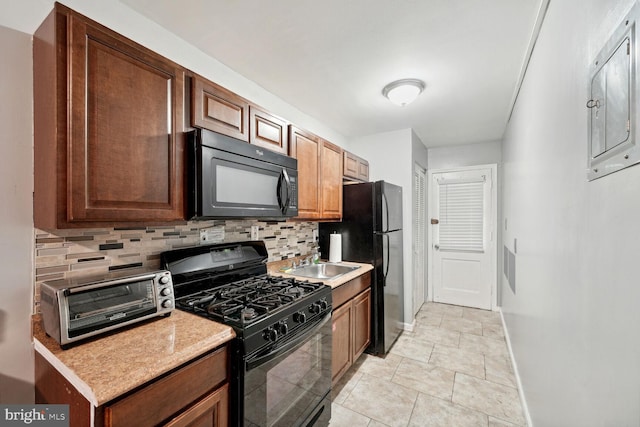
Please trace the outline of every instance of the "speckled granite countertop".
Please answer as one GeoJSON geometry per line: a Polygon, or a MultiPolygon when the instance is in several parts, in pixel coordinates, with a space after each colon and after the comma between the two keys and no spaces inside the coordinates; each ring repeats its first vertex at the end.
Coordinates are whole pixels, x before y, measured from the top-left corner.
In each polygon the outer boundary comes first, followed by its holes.
{"type": "Polygon", "coordinates": [[[342,261],[340,264],[348,266],[358,266],[359,268],[336,278],[332,280],[327,280],[311,279],[304,277],[296,276],[295,271],[291,273],[284,273],[280,271],[280,268],[291,265],[291,260],[285,260],[268,264],[269,274],[285,277],[295,277],[302,280],[308,280],[316,282],[320,281],[334,288],[339,286],[369,271],[373,270],[373,266],[370,264],[342,261]]]}
{"type": "Polygon", "coordinates": [[[35,349],[79,390],[87,400],[97,407],[185,363],[192,359],[233,339],[236,335],[231,327],[175,309],[169,317],[151,320],[74,346],[67,350],[62,350],[57,342],[45,334],[38,314],[33,317],[33,332],[35,349]]]}

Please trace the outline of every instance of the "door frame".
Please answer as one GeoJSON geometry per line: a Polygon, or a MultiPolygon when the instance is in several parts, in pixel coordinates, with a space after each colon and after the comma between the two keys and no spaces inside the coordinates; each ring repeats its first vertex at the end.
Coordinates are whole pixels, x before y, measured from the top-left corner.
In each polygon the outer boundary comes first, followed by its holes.
{"type": "Polygon", "coordinates": [[[412,222],[412,238],[413,242],[412,247],[412,262],[414,267],[412,273],[412,296],[412,314],[414,317],[422,306],[427,300],[428,291],[427,287],[428,279],[428,257],[427,253],[428,241],[428,195],[428,184],[429,176],[427,168],[416,162],[414,165],[414,185],[415,183],[415,175],[418,174],[424,175],[425,184],[423,188],[422,197],[424,202],[424,206],[421,212],[415,212],[417,191],[421,190],[416,187],[412,196],[412,207],[414,219],[412,222]],[[416,234],[419,230],[415,230],[415,216],[421,213],[424,215],[423,222],[423,235],[421,240],[423,248],[416,248],[416,244],[419,240],[416,234]],[[415,266],[419,261],[420,256],[421,260],[422,270],[421,275],[422,283],[416,283],[416,270],[415,266]],[[421,249],[421,252],[416,250],[421,249]],[[416,304],[418,306],[416,311],[416,304]]]}
{"type": "Polygon", "coordinates": [[[427,262],[428,268],[427,275],[428,279],[427,300],[433,302],[434,289],[433,276],[433,258],[434,254],[433,241],[433,226],[430,222],[431,218],[436,218],[438,213],[434,211],[435,204],[433,199],[435,192],[433,186],[433,175],[441,173],[458,172],[480,169],[491,169],[491,198],[490,205],[492,211],[490,225],[489,224],[490,232],[488,249],[491,253],[491,275],[492,279],[491,288],[491,310],[497,310],[497,273],[498,269],[497,250],[498,245],[497,238],[498,234],[497,189],[498,187],[497,164],[488,164],[460,167],[428,170],[427,197],[428,211],[427,220],[428,227],[427,240],[427,262]]]}

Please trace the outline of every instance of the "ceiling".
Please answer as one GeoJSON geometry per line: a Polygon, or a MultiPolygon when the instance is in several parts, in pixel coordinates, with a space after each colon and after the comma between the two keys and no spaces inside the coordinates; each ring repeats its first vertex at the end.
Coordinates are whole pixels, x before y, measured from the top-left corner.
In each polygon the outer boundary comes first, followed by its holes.
{"type": "Polygon", "coordinates": [[[502,138],[532,38],[542,0],[276,0],[120,0],[134,9],[290,104],[347,137],[351,138],[411,127],[427,147],[498,140],[502,138]],[[426,83],[426,90],[414,103],[404,107],[395,106],[380,94],[386,83],[403,78],[418,78],[426,83]]]}

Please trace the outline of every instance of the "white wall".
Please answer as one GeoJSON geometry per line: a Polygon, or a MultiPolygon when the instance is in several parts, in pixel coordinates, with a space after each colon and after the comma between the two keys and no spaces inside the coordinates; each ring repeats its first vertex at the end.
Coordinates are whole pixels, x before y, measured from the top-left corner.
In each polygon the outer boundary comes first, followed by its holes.
{"type": "Polygon", "coordinates": [[[633,0],[552,0],[503,143],[504,179],[503,209],[508,228],[504,232],[504,243],[513,250],[513,239],[518,238],[515,295],[504,281],[502,307],[531,417],[534,426],[640,426],[640,285],[638,271],[640,227],[640,166],[635,166],[591,182],[586,180],[588,110],[584,107],[588,96],[590,63],[632,4],[633,0]]]}
{"type": "Polygon", "coordinates": [[[475,143],[462,145],[437,147],[429,148],[429,169],[443,169],[470,166],[489,164],[497,164],[501,163],[502,157],[502,141],[491,141],[489,142],[475,143]]]}
{"type": "Polygon", "coordinates": [[[388,132],[355,139],[350,142],[349,149],[358,155],[368,160],[370,165],[370,181],[383,180],[402,187],[403,191],[403,264],[404,286],[404,322],[410,324],[414,321],[411,308],[412,294],[412,279],[413,275],[412,262],[412,197],[413,169],[412,154],[414,133],[410,128],[396,131],[388,132]]]}
{"type": "MultiPolygon", "coordinates": [[[[156,52],[244,97],[295,124],[341,146],[345,143],[345,137],[267,91],[260,86],[235,72],[217,60],[209,56],[117,0],[88,1],[84,0],[62,0],[61,3],[156,52]]],[[[2,8],[0,24],[32,34],[54,6],[54,0],[23,0],[20,4],[7,0],[0,0],[2,8]]]]}
{"type": "Polygon", "coordinates": [[[0,248],[0,269],[2,276],[0,287],[0,403],[33,403],[33,358],[30,316],[32,308],[33,268],[33,243],[32,198],[33,184],[32,139],[32,66],[31,39],[30,35],[0,26],[0,50],[3,64],[0,69],[0,127],[2,134],[0,145],[0,230],[2,241],[0,248]]]}

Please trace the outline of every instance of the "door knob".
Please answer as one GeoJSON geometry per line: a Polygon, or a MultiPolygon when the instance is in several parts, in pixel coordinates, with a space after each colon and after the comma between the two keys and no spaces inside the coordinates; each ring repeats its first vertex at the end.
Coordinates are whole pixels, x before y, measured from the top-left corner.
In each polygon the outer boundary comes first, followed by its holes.
{"type": "Polygon", "coordinates": [[[440,246],[437,244],[433,246],[436,248],[434,249],[439,250],[440,246]]]}

